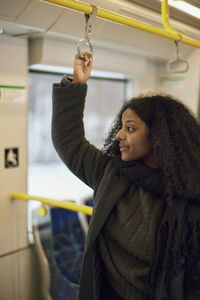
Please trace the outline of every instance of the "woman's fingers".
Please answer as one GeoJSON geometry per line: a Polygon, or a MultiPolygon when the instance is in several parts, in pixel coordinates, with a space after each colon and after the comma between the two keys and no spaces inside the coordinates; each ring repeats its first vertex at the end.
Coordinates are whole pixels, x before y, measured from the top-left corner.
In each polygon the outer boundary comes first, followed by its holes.
{"type": "Polygon", "coordinates": [[[83,59],[79,58],[78,55],[75,56],[74,65],[83,65],[84,62],[83,59]]]}
{"type": "Polygon", "coordinates": [[[83,52],[82,54],[83,54],[85,60],[89,63],[90,59],[92,59],[92,54],[87,52],[83,52]]]}
{"type": "Polygon", "coordinates": [[[80,64],[84,64],[84,62],[89,63],[92,58],[92,54],[87,52],[82,52],[82,54],[84,58],[79,58],[79,57],[76,53],[75,60],[76,65],[77,63],[80,64]]]}
{"type": "Polygon", "coordinates": [[[78,55],[75,56],[74,65],[74,71],[73,78],[73,82],[85,82],[89,79],[92,67],[93,59],[92,54],[87,52],[82,52],[84,58],[83,59],[78,57],[78,55]]]}
{"type": "Polygon", "coordinates": [[[92,54],[87,52],[82,52],[82,53],[84,57],[85,58],[80,58],[77,54],[75,57],[74,64],[75,68],[77,66],[81,66],[83,67],[83,71],[88,68],[88,69],[92,67],[93,59],[92,54]]]}
{"type": "Polygon", "coordinates": [[[88,67],[91,67],[93,62],[93,57],[91,56],[88,63],[88,67]]]}

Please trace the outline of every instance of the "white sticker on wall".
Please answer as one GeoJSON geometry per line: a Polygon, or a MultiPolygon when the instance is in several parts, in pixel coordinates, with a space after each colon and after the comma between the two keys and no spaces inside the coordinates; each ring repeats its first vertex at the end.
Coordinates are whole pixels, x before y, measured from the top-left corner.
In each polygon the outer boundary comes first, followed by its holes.
{"type": "Polygon", "coordinates": [[[18,148],[9,148],[5,149],[5,168],[9,168],[18,167],[19,165],[19,153],[18,148]]]}
{"type": "Polygon", "coordinates": [[[1,86],[0,84],[0,103],[23,103],[27,100],[26,99],[25,87],[21,86],[1,86]]]}

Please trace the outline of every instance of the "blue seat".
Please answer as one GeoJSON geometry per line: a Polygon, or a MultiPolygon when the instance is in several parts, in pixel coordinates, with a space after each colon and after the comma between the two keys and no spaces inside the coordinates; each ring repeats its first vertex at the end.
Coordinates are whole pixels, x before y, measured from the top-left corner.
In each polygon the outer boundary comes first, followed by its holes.
{"type": "Polygon", "coordinates": [[[72,211],[66,210],[59,208],[51,208],[50,212],[51,214],[52,227],[53,239],[53,254],[58,267],[63,275],[64,276],[73,283],[79,284],[82,259],[84,248],[85,240],[85,236],[81,227],[78,215],[77,213],[72,211]]]}
{"type": "MultiPolygon", "coordinates": [[[[59,208],[50,208],[48,213],[49,215],[49,222],[42,223],[40,222],[35,226],[33,228],[36,248],[42,268],[42,280],[43,298],[50,300],[78,300],[79,286],[80,273],[85,241],[85,237],[80,224],[79,218],[77,213],[59,208]]],[[[43,218],[38,216],[38,219],[43,218]]]]}

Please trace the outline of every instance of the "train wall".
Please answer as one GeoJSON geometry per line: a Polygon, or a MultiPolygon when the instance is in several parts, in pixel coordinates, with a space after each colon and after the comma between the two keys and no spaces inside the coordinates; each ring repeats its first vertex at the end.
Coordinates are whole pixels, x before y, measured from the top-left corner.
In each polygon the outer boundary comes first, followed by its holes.
{"type": "Polygon", "coordinates": [[[27,203],[19,200],[11,200],[10,195],[13,191],[23,192],[27,192],[27,92],[28,48],[26,40],[17,38],[3,36],[0,40],[0,102],[0,201],[0,300],[34,300],[39,299],[38,292],[38,287],[37,262],[33,247],[29,246],[27,230],[27,203]]]}

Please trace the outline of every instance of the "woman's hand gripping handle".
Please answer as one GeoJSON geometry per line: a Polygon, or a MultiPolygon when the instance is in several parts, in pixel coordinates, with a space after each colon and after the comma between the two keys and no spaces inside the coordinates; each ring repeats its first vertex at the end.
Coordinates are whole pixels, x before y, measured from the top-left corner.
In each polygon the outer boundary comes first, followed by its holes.
{"type": "Polygon", "coordinates": [[[93,58],[91,54],[87,52],[83,52],[82,54],[84,55],[84,59],[79,58],[77,54],[75,57],[74,64],[74,71],[72,83],[81,83],[85,84],[89,78],[91,73],[92,68],[93,58]]]}

